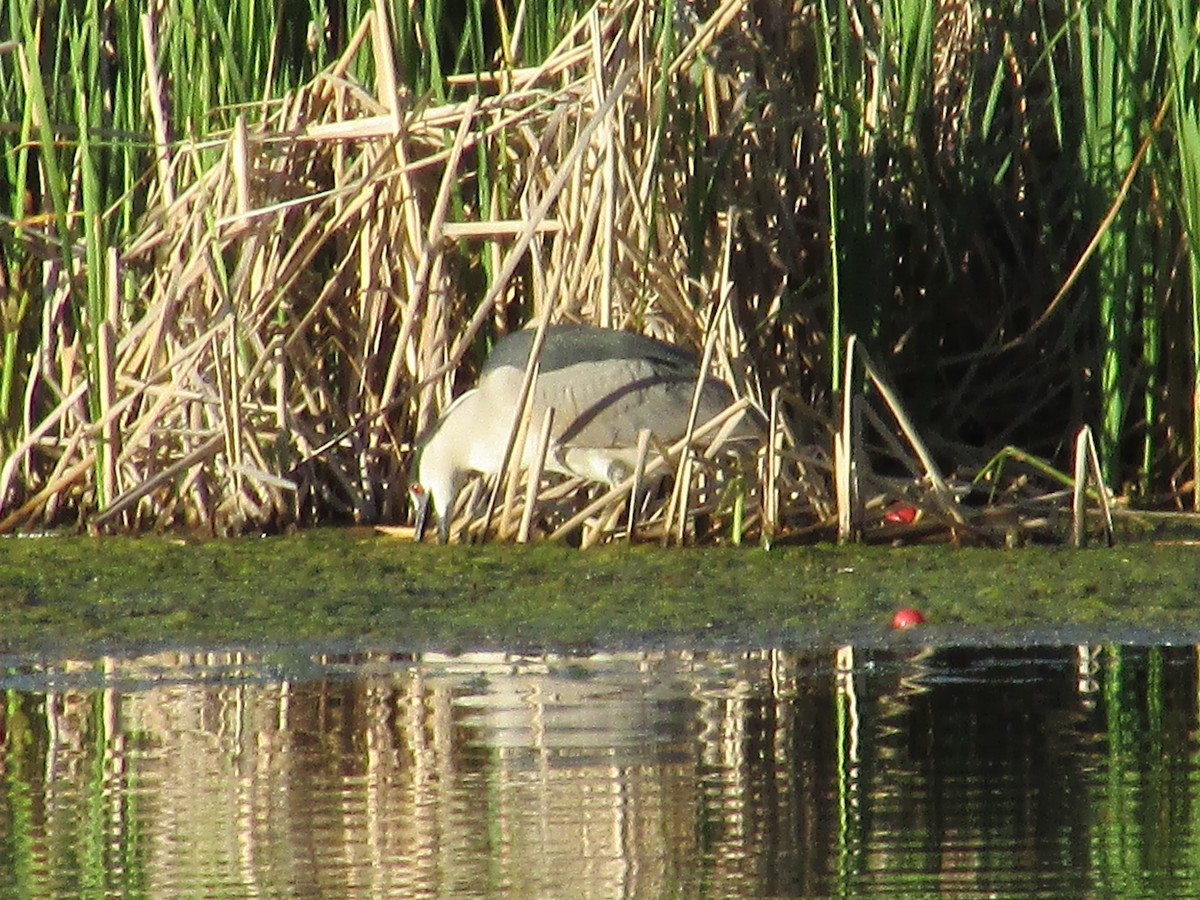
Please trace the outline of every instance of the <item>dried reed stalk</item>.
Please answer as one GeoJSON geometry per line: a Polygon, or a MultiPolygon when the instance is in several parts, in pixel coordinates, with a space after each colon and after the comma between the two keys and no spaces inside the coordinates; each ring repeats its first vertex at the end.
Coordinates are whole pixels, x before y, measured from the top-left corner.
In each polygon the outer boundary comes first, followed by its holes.
{"type": "Polygon", "coordinates": [[[1074,482],[1072,494],[1072,542],[1076,548],[1086,545],[1086,498],[1089,481],[1094,482],[1097,490],[1099,505],[1102,513],[1105,538],[1110,547],[1114,542],[1114,535],[1111,505],[1107,488],[1104,482],[1096,445],[1090,426],[1084,425],[1077,434],[1074,451],[1074,482]]]}
{"type": "Polygon", "coordinates": [[[526,543],[530,540],[533,515],[536,507],[538,490],[547,453],[549,449],[555,411],[551,408],[545,411],[539,433],[534,463],[529,472],[524,506],[517,536],[517,543],[526,543]]]}
{"type": "Polygon", "coordinates": [[[637,522],[637,507],[644,479],[647,456],[650,444],[651,432],[644,428],[639,431],[631,487],[629,497],[627,528],[627,540],[632,544],[635,535],[637,522]]]}
{"type": "MultiPolygon", "coordinates": [[[[296,519],[399,519],[406,514],[404,487],[412,442],[467,382],[489,340],[536,317],[540,325],[563,319],[638,329],[704,350],[704,372],[715,366],[734,383],[759,387],[789,373],[757,373],[739,322],[754,321],[766,296],[741,289],[735,244],[746,234],[733,210],[711,223],[696,221],[687,162],[696,150],[671,124],[695,105],[688,72],[747,23],[745,2],[726,0],[665,58],[652,11],[635,0],[599,5],[571,28],[543,64],[450,81],[446,104],[414,99],[400,86],[385,3],[379,0],[357,26],[343,55],[305,87],[280,101],[244,111],[228,134],[201,141],[173,140],[149,15],[141,20],[154,148],[152,203],[140,233],[106,262],[121,277],[102,320],[81,323],[101,335],[102,365],[87,366],[67,313],[79,262],[52,258],[44,276],[49,295],[26,397],[27,422],[0,469],[0,531],[60,521],[71,512],[96,529],[192,524],[219,531],[268,527],[296,519]],[[373,59],[374,85],[357,84],[349,74],[360,53],[373,59]],[[491,177],[487,204],[470,188],[491,177]]],[[[830,500],[809,452],[779,420],[769,496],[779,493],[763,524],[773,529],[819,522],[830,500]]],[[[690,466],[704,470],[704,509],[715,509],[722,479],[711,474],[725,437],[695,421],[671,455],[647,459],[640,484],[676,465],[677,523],[688,519],[690,466]],[[712,440],[703,457],[681,452],[706,436],[712,440]]],[[[715,140],[737,119],[729,78],[708,73],[700,86],[710,107],[703,128],[715,140]]],[[[558,535],[595,515],[615,524],[629,485],[583,517],[562,513],[558,535]]],[[[574,488],[533,478],[538,506],[556,515],[574,488]]],[[[658,509],[640,527],[659,527],[670,514],[658,509]]],[[[780,340],[793,340],[800,323],[780,325],[780,340]]],[[[610,536],[618,526],[606,523],[594,537],[610,536]]],[[[630,500],[629,534],[638,525],[630,500]]]]}

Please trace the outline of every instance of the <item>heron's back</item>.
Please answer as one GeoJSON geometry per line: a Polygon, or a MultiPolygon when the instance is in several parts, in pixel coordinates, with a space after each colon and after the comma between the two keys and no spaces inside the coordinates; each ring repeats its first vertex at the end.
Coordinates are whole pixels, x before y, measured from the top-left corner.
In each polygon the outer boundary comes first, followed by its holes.
{"type": "MultiPolygon", "coordinates": [[[[698,359],[688,350],[638,334],[582,325],[564,324],[549,327],[539,360],[540,367],[533,400],[533,421],[539,421],[546,408],[555,408],[553,436],[559,445],[611,449],[634,447],[641,429],[647,429],[664,441],[674,441],[685,433],[698,373],[698,359]]],[[[498,342],[483,367],[479,387],[495,409],[511,409],[519,390],[533,340],[533,329],[516,332],[498,342]]],[[[697,422],[707,422],[735,401],[730,388],[718,379],[704,379],[697,422]]]]}
{"type": "MultiPolygon", "coordinates": [[[[601,364],[622,359],[639,359],[645,361],[661,374],[673,372],[694,377],[700,363],[695,354],[684,348],[637,333],[569,323],[548,326],[539,360],[541,373],[546,373],[576,365],[601,364]]],[[[483,366],[481,378],[498,369],[508,367],[525,370],[536,329],[525,328],[508,335],[496,343],[483,366]]]]}

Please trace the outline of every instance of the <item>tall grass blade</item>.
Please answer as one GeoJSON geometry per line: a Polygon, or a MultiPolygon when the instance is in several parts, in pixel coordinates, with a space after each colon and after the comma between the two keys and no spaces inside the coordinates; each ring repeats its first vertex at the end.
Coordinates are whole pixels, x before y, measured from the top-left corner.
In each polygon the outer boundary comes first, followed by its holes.
{"type": "Polygon", "coordinates": [[[1189,339],[1179,361],[1183,376],[1176,384],[1184,385],[1183,410],[1179,431],[1186,436],[1182,455],[1190,459],[1193,510],[1200,511],[1200,4],[1192,0],[1162,0],[1167,26],[1166,44],[1173,104],[1171,133],[1174,137],[1178,174],[1179,205],[1186,256],[1186,275],[1183,306],[1183,318],[1190,328],[1189,339]]]}
{"type": "MultiPolygon", "coordinates": [[[[1145,82],[1153,77],[1151,36],[1148,31],[1149,3],[1142,0],[1080,3],[1079,51],[1084,130],[1082,148],[1084,169],[1102,203],[1117,192],[1120,183],[1133,166],[1139,135],[1145,132],[1150,118],[1139,95],[1145,82]]],[[[1100,330],[1100,452],[1106,482],[1111,485],[1119,477],[1127,411],[1126,406],[1132,387],[1130,369],[1138,308],[1150,297],[1144,280],[1141,213],[1137,205],[1126,204],[1103,235],[1097,253],[1098,322],[1100,330]]]]}

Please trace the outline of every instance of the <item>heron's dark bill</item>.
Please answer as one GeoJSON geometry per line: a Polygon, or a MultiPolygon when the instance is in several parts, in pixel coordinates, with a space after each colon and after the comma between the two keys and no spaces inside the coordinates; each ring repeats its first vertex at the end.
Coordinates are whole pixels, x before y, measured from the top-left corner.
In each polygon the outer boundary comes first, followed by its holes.
{"type": "Polygon", "coordinates": [[[429,499],[429,493],[418,483],[413,483],[409,489],[410,497],[413,503],[414,513],[414,538],[416,542],[422,542],[428,521],[429,499]]]}

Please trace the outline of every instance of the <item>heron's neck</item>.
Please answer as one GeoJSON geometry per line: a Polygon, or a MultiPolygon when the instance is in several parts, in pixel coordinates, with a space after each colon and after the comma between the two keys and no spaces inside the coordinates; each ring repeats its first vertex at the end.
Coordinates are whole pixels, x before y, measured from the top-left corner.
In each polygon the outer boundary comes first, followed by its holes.
{"type": "Polygon", "coordinates": [[[428,493],[433,510],[440,519],[451,514],[463,480],[463,474],[451,459],[451,448],[443,445],[446,441],[440,441],[436,435],[424,449],[421,457],[418,474],[418,480],[428,493]]]}

